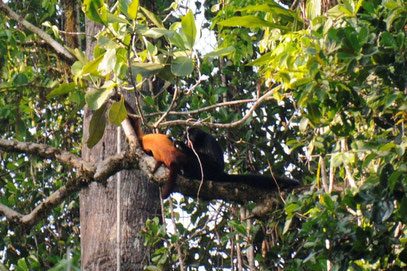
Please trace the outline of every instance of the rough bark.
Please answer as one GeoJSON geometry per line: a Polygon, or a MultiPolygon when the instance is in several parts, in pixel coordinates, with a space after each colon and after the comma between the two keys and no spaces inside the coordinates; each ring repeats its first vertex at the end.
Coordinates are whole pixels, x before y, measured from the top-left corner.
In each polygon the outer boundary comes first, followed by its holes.
{"type": "MultiPolygon", "coordinates": [[[[143,241],[137,234],[147,219],[156,216],[159,210],[159,194],[157,186],[148,181],[146,177],[137,170],[122,171],[109,179],[106,186],[94,182],[87,188],[82,190],[80,194],[81,247],[81,256],[82,270],[142,270],[142,262],[145,252],[143,241]],[[120,252],[119,263],[117,259],[117,253],[119,246],[117,240],[117,228],[120,228],[120,252]],[[118,176],[120,176],[120,192],[117,191],[118,183],[118,176]],[[120,212],[120,220],[118,221],[118,204],[120,212]]],[[[92,112],[86,108],[84,118],[84,131],[82,157],[87,161],[97,161],[117,152],[117,128],[112,125],[107,125],[103,139],[91,149],[86,148],[86,141],[88,137],[88,129],[92,112]]],[[[87,37],[86,50],[88,58],[92,59],[94,42],[90,37],[94,37],[99,28],[94,22],[86,21],[86,27],[87,37]]],[[[121,132],[121,150],[124,150],[125,139],[121,132]]]]}
{"type": "Polygon", "coordinates": [[[62,0],[63,10],[64,8],[65,24],[65,37],[66,45],[71,48],[77,48],[78,46],[78,36],[74,33],[79,32],[77,28],[77,9],[78,1],[76,0],[62,0]]]}

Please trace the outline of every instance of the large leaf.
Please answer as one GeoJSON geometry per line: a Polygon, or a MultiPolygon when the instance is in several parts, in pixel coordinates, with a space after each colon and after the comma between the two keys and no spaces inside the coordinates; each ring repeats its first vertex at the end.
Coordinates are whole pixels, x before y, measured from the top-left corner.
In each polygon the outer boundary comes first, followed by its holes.
{"type": "Polygon", "coordinates": [[[194,16],[191,10],[189,10],[187,14],[181,18],[182,28],[183,31],[186,37],[191,49],[192,49],[195,43],[195,42],[197,31],[194,16]]]}
{"type": "Polygon", "coordinates": [[[127,113],[124,102],[124,98],[122,97],[120,101],[114,103],[111,107],[109,111],[109,118],[110,122],[116,125],[118,127],[127,116],[127,113]]]}
{"type": "Polygon", "coordinates": [[[174,75],[179,76],[186,76],[192,73],[194,67],[192,59],[191,59],[187,57],[177,57],[173,62],[171,67],[171,71],[174,75]]]}
{"type": "Polygon", "coordinates": [[[164,64],[154,63],[133,63],[131,66],[132,71],[134,75],[139,74],[144,78],[147,78],[156,74],[160,72],[165,66],[164,64]]]}
{"type": "Polygon", "coordinates": [[[231,53],[235,52],[235,47],[231,46],[230,46],[226,48],[220,48],[216,49],[213,51],[205,55],[205,57],[209,57],[222,56],[230,55],[231,53]]]}
{"type": "Polygon", "coordinates": [[[103,136],[106,124],[106,113],[107,105],[105,102],[98,110],[94,112],[91,119],[89,129],[89,137],[87,141],[87,145],[90,149],[91,148],[97,144],[103,136]]]}
{"type": "Polygon", "coordinates": [[[94,60],[90,62],[89,62],[83,67],[82,71],[82,75],[91,74],[99,74],[97,73],[100,62],[103,60],[104,56],[103,54],[102,54],[94,60]]]}
{"type": "Polygon", "coordinates": [[[220,22],[217,24],[224,26],[237,27],[237,26],[253,28],[260,27],[264,27],[275,28],[283,30],[289,30],[288,27],[266,21],[256,16],[250,15],[246,15],[248,16],[235,16],[220,22]]]}
{"type": "Polygon", "coordinates": [[[156,15],[150,11],[144,8],[145,7],[140,7],[141,10],[149,20],[153,22],[156,26],[160,28],[164,28],[164,26],[160,18],[156,15]]]}
{"type": "Polygon", "coordinates": [[[98,23],[103,24],[108,21],[107,20],[107,11],[104,5],[104,1],[102,0],[85,0],[83,3],[83,10],[85,14],[89,19],[98,23]]]}
{"type": "Polygon", "coordinates": [[[85,96],[86,103],[87,103],[90,109],[95,110],[99,109],[105,102],[111,93],[112,90],[109,88],[102,88],[100,89],[92,89],[87,92],[85,96]]]}
{"type": "Polygon", "coordinates": [[[275,2],[269,1],[270,2],[258,5],[249,5],[243,8],[241,8],[234,10],[237,12],[246,12],[250,13],[261,12],[267,12],[271,14],[274,18],[277,15],[282,16],[286,19],[290,20],[291,22],[298,21],[302,23],[302,20],[294,11],[284,8],[275,2]]]}
{"type": "Polygon", "coordinates": [[[98,66],[98,71],[100,71],[101,75],[105,75],[111,72],[114,68],[115,67],[117,58],[116,57],[116,49],[110,49],[106,51],[107,52],[103,55],[103,59],[102,60],[98,66]]]}
{"type": "Polygon", "coordinates": [[[118,3],[118,7],[121,12],[126,16],[130,18],[130,16],[128,12],[128,8],[130,4],[130,0],[119,0],[118,3]]]}
{"type": "Polygon", "coordinates": [[[62,84],[58,87],[53,89],[47,96],[48,99],[51,99],[55,97],[69,93],[83,87],[79,87],[76,83],[72,82],[70,83],[64,83],[62,84]]]}
{"type": "Polygon", "coordinates": [[[135,19],[136,19],[139,7],[139,0],[133,0],[130,4],[129,6],[128,4],[128,14],[130,18],[134,20],[135,19]]]}
{"type": "Polygon", "coordinates": [[[162,37],[163,35],[167,38],[172,38],[176,33],[175,31],[166,29],[164,28],[149,28],[151,29],[141,31],[141,33],[143,36],[156,39],[162,37]]]}

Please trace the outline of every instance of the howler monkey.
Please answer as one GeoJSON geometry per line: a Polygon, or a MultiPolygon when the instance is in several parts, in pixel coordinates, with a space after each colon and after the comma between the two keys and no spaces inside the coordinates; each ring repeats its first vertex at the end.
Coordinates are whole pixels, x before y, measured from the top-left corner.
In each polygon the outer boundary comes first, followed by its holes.
{"type": "MultiPolygon", "coordinates": [[[[187,132],[188,143],[188,147],[184,146],[182,151],[176,148],[171,140],[165,134],[144,134],[140,126],[138,117],[129,116],[129,119],[138,139],[141,148],[147,153],[152,155],[157,163],[153,171],[154,172],[158,169],[159,165],[163,163],[169,170],[168,180],[164,186],[161,193],[162,197],[165,198],[169,196],[175,186],[176,178],[179,173],[188,178],[197,179],[201,179],[201,164],[204,175],[204,179],[219,182],[233,182],[246,184],[253,187],[271,189],[275,189],[277,185],[282,188],[295,186],[300,183],[296,180],[279,177],[249,174],[245,175],[230,175],[224,172],[224,165],[223,150],[213,136],[196,127],[189,128],[187,132]],[[199,161],[192,149],[193,148],[199,156],[199,161]]],[[[136,114],[131,106],[125,101],[126,110],[131,114],[136,114]]]]}

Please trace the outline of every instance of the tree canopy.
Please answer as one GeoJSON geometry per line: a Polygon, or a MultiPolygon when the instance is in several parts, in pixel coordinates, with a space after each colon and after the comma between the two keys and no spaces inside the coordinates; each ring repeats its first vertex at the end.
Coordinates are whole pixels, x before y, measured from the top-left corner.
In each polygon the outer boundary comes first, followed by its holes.
{"type": "Polygon", "coordinates": [[[225,151],[227,171],[231,173],[258,173],[283,175],[301,180],[302,187],[293,191],[261,191],[237,185],[206,182],[198,194],[199,180],[192,181],[178,178],[177,195],[163,203],[163,218],[147,220],[141,233],[148,251],[144,264],[149,271],[163,268],[190,269],[259,268],[266,270],[368,270],[373,269],[402,270],[407,264],[407,237],[406,154],[407,138],[405,134],[407,77],[406,56],[407,7],[404,1],[390,0],[326,2],[319,1],[291,2],[259,1],[209,1],[192,3],[160,1],[147,6],[139,0],[110,2],[90,0],[82,1],[75,32],[63,26],[68,17],[66,1],[24,1],[0,2],[0,120],[0,194],[0,213],[4,216],[0,225],[1,268],[19,270],[66,269],[67,265],[80,270],[79,226],[77,192],[92,182],[107,183],[109,177],[121,170],[138,168],[157,181],[166,181],[166,171],[151,173],[152,158],[141,152],[129,128],[124,99],[133,103],[145,129],[164,132],[176,140],[184,141],[186,127],[194,124],[212,132],[225,151]],[[129,141],[127,150],[93,163],[80,158],[82,143],[91,148],[100,141],[109,122],[122,127],[129,141]],[[89,128],[89,137],[82,140],[83,110],[85,106],[94,111],[89,128]],[[89,38],[83,31],[89,20],[102,26],[99,32],[89,38]],[[95,48],[87,48],[84,39],[96,39],[95,48]],[[72,42],[72,35],[80,39],[72,42]]]}

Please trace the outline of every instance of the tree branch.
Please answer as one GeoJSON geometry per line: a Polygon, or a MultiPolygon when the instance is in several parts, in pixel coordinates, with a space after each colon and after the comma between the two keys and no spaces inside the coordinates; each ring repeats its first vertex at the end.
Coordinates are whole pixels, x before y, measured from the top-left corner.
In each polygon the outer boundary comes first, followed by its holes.
{"type": "Polygon", "coordinates": [[[48,159],[55,159],[61,163],[75,169],[77,173],[77,178],[73,178],[48,197],[28,214],[24,215],[14,210],[7,206],[0,204],[0,213],[10,220],[29,228],[36,224],[41,219],[47,216],[52,209],[73,193],[88,185],[92,181],[103,183],[111,176],[123,169],[128,169],[135,168],[134,159],[136,158],[132,155],[129,155],[130,152],[123,152],[93,164],[85,161],[81,158],[68,152],[57,149],[44,144],[30,143],[0,139],[0,150],[11,152],[16,152],[34,155],[48,159]]]}
{"type": "Polygon", "coordinates": [[[39,28],[27,21],[21,16],[16,13],[12,10],[4,3],[0,0],[0,10],[21,24],[27,29],[32,32],[36,34],[48,43],[56,52],[72,62],[75,61],[75,57],[69,53],[70,52],[55,40],[48,34],[39,28]]]}
{"type": "Polygon", "coordinates": [[[14,141],[10,140],[0,139],[0,150],[10,152],[14,152],[30,154],[49,159],[55,159],[60,162],[72,168],[78,169],[80,175],[87,176],[91,176],[94,174],[95,170],[94,166],[90,163],[75,155],[69,152],[61,150],[57,148],[52,147],[48,145],[35,143],[14,141]]]}
{"type": "MultiPolygon", "coordinates": [[[[257,99],[253,105],[242,119],[239,120],[231,123],[209,123],[205,122],[197,123],[197,126],[206,126],[214,128],[230,128],[238,126],[242,124],[251,116],[255,109],[257,109],[263,101],[267,100],[273,93],[275,91],[282,87],[280,85],[270,90],[258,99],[257,99]]],[[[186,125],[190,123],[192,121],[188,120],[176,120],[172,121],[162,122],[160,126],[168,126],[179,125],[181,124],[186,125]]]]}

